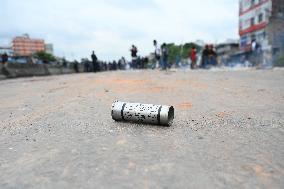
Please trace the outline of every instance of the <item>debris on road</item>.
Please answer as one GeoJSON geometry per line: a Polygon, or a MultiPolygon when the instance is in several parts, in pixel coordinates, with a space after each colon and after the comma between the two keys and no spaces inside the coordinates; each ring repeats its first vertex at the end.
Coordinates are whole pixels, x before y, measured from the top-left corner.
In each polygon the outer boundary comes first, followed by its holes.
{"type": "Polygon", "coordinates": [[[128,121],[138,123],[142,123],[159,125],[166,126],[171,126],[173,122],[174,116],[174,108],[173,106],[161,105],[145,104],[137,103],[129,103],[117,101],[115,101],[112,105],[112,112],[111,110],[112,118],[116,121],[128,121]]]}

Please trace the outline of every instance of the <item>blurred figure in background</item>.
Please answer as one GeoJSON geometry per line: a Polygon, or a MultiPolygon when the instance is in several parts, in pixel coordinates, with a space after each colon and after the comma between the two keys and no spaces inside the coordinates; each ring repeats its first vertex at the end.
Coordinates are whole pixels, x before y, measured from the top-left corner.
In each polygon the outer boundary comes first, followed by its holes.
{"type": "Polygon", "coordinates": [[[79,64],[77,60],[75,60],[74,63],[74,69],[76,73],[79,73],[79,64]]]}
{"type": "Polygon", "coordinates": [[[8,61],[8,56],[6,52],[5,53],[1,55],[1,62],[4,66],[8,61]]]}
{"type": "Polygon", "coordinates": [[[127,69],[126,68],[126,60],[123,56],[121,59],[121,65],[123,70],[127,69]]]}
{"type": "Polygon", "coordinates": [[[118,70],[122,70],[122,66],[121,59],[119,59],[117,64],[118,70]]]}
{"type": "Polygon", "coordinates": [[[116,61],[114,60],[112,64],[112,70],[116,71],[117,70],[117,66],[118,66],[116,61]]]}
{"type": "Polygon", "coordinates": [[[181,67],[180,66],[181,59],[179,55],[176,55],[175,60],[175,67],[177,68],[181,67]]]}
{"type": "Polygon", "coordinates": [[[4,66],[8,61],[8,57],[7,53],[5,53],[1,55],[1,62],[4,66]]]}
{"type": "Polygon", "coordinates": [[[262,63],[263,57],[262,47],[254,38],[251,43],[251,58],[250,58],[254,66],[258,65],[258,63],[259,65],[261,61],[262,63]]]}
{"type": "Polygon", "coordinates": [[[205,48],[202,53],[202,61],[201,66],[202,68],[206,68],[209,62],[209,45],[206,45],[205,48]]]}
{"type": "Polygon", "coordinates": [[[137,64],[137,68],[136,66],[137,69],[141,69],[142,65],[141,58],[142,57],[138,56],[136,64],[137,64]]]}
{"type": "Polygon", "coordinates": [[[161,68],[162,67],[161,58],[161,49],[156,40],[153,41],[153,42],[155,49],[154,53],[155,55],[155,60],[156,60],[153,66],[152,65],[152,69],[156,69],[154,68],[159,67],[161,68]]]}
{"type": "Polygon", "coordinates": [[[103,69],[104,71],[108,71],[108,66],[106,62],[103,62],[103,69]]]}
{"type": "Polygon", "coordinates": [[[197,52],[195,47],[192,47],[190,51],[191,66],[191,69],[195,69],[196,68],[197,56],[197,52]]]}
{"type": "Polygon", "coordinates": [[[0,69],[0,73],[3,72],[1,73],[8,77],[10,76],[10,74],[6,67],[7,65],[8,60],[8,56],[6,52],[5,53],[1,55],[1,62],[3,67],[0,69]]]}
{"type": "Polygon", "coordinates": [[[216,66],[217,64],[217,54],[214,49],[214,47],[215,46],[211,45],[209,47],[209,64],[212,66],[216,66]]]}
{"type": "Polygon", "coordinates": [[[84,66],[84,72],[90,72],[91,68],[90,70],[90,64],[88,59],[84,59],[86,60],[83,60],[84,66]]]}
{"type": "Polygon", "coordinates": [[[161,45],[162,57],[162,69],[165,70],[168,68],[168,49],[166,43],[163,43],[162,47],[161,45]]]}
{"type": "Polygon", "coordinates": [[[251,43],[251,50],[253,53],[256,52],[257,47],[257,43],[255,39],[253,39],[251,43]]]}
{"type": "Polygon", "coordinates": [[[142,57],[142,69],[146,69],[149,61],[148,57],[144,57],[143,59],[142,57]]]}
{"type": "Polygon", "coordinates": [[[137,61],[138,57],[137,56],[138,50],[136,46],[134,45],[133,44],[130,50],[131,51],[132,63],[132,68],[135,69],[137,68],[137,61]]]}
{"type": "Polygon", "coordinates": [[[97,72],[100,71],[100,70],[97,57],[95,54],[95,52],[93,51],[91,56],[93,68],[93,72],[97,72]]]}

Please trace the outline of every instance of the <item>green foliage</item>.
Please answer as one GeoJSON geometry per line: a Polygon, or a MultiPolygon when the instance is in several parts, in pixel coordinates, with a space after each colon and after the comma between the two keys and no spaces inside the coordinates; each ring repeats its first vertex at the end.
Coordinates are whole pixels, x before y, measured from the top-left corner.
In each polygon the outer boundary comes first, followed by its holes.
{"type": "Polygon", "coordinates": [[[35,57],[43,61],[44,62],[51,62],[56,60],[56,58],[51,54],[47,53],[43,51],[39,52],[38,51],[35,55],[35,57]]]}
{"type": "Polygon", "coordinates": [[[183,45],[176,45],[173,43],[169,43],[171,44],[167,44],[167,46],[169,53],[169,63],[172,64],[175,62],[177,57],[179,57],[181,59],[185,59],[189,57],[190,50],[194,47],[197,49],[197,52],[200,52],[202,48],[202,47],[194,43],[187,43],[183,45]]]}

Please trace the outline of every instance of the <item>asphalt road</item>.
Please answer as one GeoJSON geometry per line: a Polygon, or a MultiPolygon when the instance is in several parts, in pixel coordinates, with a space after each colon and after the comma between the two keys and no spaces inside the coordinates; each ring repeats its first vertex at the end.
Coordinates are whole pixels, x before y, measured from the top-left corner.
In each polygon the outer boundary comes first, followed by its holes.
{"type": "Polygon", "coordinates": [[[0,189],[25,188],[180,188],[280,188],[284,187],[284,70],[210,71],[172,71],[168,72],[150,71],[133,71],[70,75],[13,79],[0,81],[0,189]],[[172,127],[163,127],[115,122],[111,119],[110,106],[114,100],[171,105],[175,106],[175,119],[172,127]]]}

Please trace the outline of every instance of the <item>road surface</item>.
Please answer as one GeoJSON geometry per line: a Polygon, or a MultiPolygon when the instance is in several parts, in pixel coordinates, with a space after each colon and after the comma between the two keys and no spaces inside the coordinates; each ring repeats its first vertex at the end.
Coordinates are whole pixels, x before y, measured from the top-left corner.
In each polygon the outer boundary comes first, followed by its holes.
{"type": "Polygon", "coordinates": [[[284,69],[280,70],[206,71],[171,71],[167,72],[151,71],[126,71],[43,77],[23,78],[0,81],[0,189],[24,188],[167,188],[249,188],[284,188],[284,69]],[[171,105],[175,106],[175,119],[172,127],[163,127],[115,122],[111,119],[110,106],[114,100],[171,105]]]}

